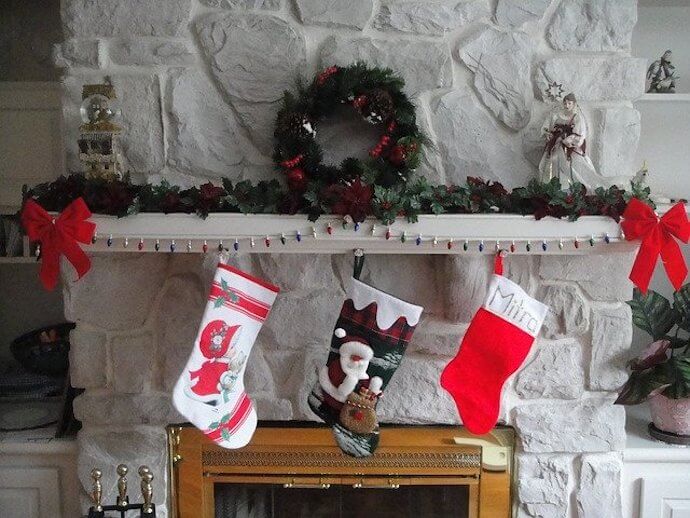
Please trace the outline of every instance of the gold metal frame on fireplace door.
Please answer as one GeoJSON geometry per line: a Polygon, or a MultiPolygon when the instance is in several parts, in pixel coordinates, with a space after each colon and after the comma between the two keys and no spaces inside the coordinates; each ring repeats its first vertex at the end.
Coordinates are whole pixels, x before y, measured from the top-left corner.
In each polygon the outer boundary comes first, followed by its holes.
{"type": "Polygon", "coordinates": [[[341,453],[328,427],[310,425],[301,427],[288,423],[260,424],[248,446],[238,450],[223,449],[208,440],[203,433],[189,425],[168,427],[169,479],[171,498],[171,515],[175,518],[215,518],[214,483],[242,483],[279,484],[286,488],[308,487],[326,489],[334,485],[349,485],[357,489],[377,488],[396,489],[403,485],[460,485],[469,486],[469,518],[509,518],[512,514],[513,451],[514,433],[511,428],[500,428],[484,436],[473,436],[459,427],[439,426],[382,426],[380,445],[374,455],[364,458],[354,458],[341,453]]]}

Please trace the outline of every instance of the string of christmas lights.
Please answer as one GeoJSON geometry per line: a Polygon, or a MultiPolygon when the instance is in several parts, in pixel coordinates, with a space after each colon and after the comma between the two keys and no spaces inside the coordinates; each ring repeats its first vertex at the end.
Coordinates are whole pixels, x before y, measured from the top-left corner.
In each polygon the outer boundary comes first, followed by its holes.
{"type": "Polygon", "coordinates": [[[594,247],[601,244],[605,245],[625,240],[623,233],[613,236],[608,233],[557,237],[501,239],[477,238],[462,238],[457,236],[412,234],[406,230],[395,231],[389,226],[372,223],[367,231],[361,229],[367,223],[353,223],[351,219],[343,218],[342,225],[343,230],[351,230],[353,234],[347,235],[340,232],[336,233],[331,222],[322,225],[312,224],[309,234],[304,235],[301,230],[252,236],[230,237],[215,240],[196,238],[148,238],[126,235],[109,234],[102,236],[97,233],[92,237],[92,245],[98,245],[105,238],[105,249],[130,251],[130,240],[136,240],[136,250],[142,252],[166,252],[174,253],[178,251],[177,241],[183,242],[187,253],[206,253],[210,250],[221,252],[259,251],[259,247],[269,248],[304,243],[306,238],[313,241],[344,240],[351,241],[352,248],[363,248],[381,241],[392,243],[398,241],[401,246],[440,249],[444,247],[449,251],[454,250],[466,252],[492,253],[499,250],[505,250],[514,253],[522,251],[529,253],[539,250],[543,252],[569,249],[578,250],[585,246],[594,247]],[[351,239],[355,233],[359,234],[358,239],[351,239]]]}

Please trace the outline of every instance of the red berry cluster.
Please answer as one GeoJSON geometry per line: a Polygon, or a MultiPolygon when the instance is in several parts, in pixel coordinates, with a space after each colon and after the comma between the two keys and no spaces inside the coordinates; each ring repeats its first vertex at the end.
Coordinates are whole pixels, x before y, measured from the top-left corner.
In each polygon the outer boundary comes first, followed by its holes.
{"type": "Polygon", "coordinates": [[[334,66],[331,66],[322,71],[317,77],[317,78],[316,82],[318,86],[322,86],[329,77],[338,71],[338,67],[334,66]]]}
{"type": "Polygon", "coordinates": [[[353,100],[353,105],[356,109],[360,109],[366,105],[368,101],[368,99],[366,95],[360,95],[353,100]]]}
{"type": "Polygon", "coordinates": [[[373,158],[378,158],[381,154],[384,149],[390,144],[390,136],[386,134],[382,135],[377,144],[374,148],[369,151],[369,155],[373,158]]]}
{"type": "Polygon", "coordinates": [[[306,187],[307,179],[306,174],[304,170],[300,168],[294,168],[287,171],[287,180],[290,190],[295,191],[303,191],[306,187]]]}
{"type": "Polygon", "coordinates": [[[369,151],[369,155],[373,158],[378,158],[387,146],[388,147],[391,141],[391,135],[396,128],[396,125],[395,121],[391,121],[387,128],[387,132],[380,137],[379,141],[375,147],[369,151]]]}
{"type": "Polygon", "coordinates": [[[300,154],[295,157],[291,159],[280,162],[281,167],[288,169],[291,169],[295,167],[303,160],[304,156],[300,154]]]}
{"type": "Polygon", "coordinates": [[[403,166],[408,157],[408,153],[412,152],[413,153],[417,150],[418,146],[417,143],[413,142],[408,145],[398,145],[392,148],[388,158],[391,163],[397,166],[403,166]]]}

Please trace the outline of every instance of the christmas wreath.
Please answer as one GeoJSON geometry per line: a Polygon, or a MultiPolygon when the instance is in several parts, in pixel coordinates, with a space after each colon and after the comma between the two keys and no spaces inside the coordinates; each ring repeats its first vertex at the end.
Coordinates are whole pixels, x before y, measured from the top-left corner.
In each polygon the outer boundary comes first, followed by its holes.
{"type": "Polygon", "coordinates": [[[299,85],[297,96],[286,91],[276,122],[274,160],[277,166],[286,176],[288,187],[295,198],[305,197],[314,201],[326,197],[340,197],[340,190],[350,186],[355,182],[365,190],[375,185],[387,188],[406,182],[419,163],[423,145],[427,141],[416,125],[415,107],[403,91],[404,81],[389,69],[382,69],[357,63],[346,67],[330,67],[321,72],[307,87],[299,85]],[[373,142],[367,159],[347,158],[338,166],[325,164],[321,147],[315,138],[319,123],[326,118],[340,105],[350,105],[365,121],[382,129],[378,142],[373,142]]]}

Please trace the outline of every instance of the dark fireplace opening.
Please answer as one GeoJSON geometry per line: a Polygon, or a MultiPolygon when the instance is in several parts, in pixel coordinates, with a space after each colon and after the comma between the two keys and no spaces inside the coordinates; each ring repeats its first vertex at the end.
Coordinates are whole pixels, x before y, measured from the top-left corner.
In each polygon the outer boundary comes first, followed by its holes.
{"type": "Polygon", "coordinates": [[[464,485],[432,486],[396,486],[394,482],[389,485],[356,487],[342,484],[307,487],[298,487],[275,484],[233,484],[223,483],[215,484],[215,518],[371,518],[373,513],[379,518],[417,518],[425,516],[463,518],[469,518],[470,500],[470,486],[464,485]]]}

